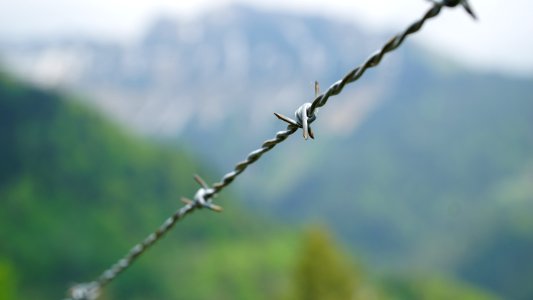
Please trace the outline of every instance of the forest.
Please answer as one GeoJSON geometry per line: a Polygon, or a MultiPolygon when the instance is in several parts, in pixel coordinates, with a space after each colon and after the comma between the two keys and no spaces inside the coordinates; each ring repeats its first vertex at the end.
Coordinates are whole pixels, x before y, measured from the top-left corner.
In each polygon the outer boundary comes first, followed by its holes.
{"type": "MultiPolygon", "coordinates": [[[[70,284],[94,277],[142,237],[150,232],[179,205],[179,195],[191,195],[196,188],[191,174],[213,172],[190,153],[175,146],[136,137],[68,95],[23,84],[4,74],[0,81],[1,153],[0,196],[2,208],[0,212],[0,299],[51,299],[63,297],[70,284]]],[[[243,210],[236,202],[235,195],[226,193],[219,201],[225,205],[225,213],[198,212],[186,220],[104,292],[102,299],[399,299],[499,299],[493,292],[452,277],[385,274],[373,271],[343,246],[325,226],[292,226],[266,216],[243,210]]]]}

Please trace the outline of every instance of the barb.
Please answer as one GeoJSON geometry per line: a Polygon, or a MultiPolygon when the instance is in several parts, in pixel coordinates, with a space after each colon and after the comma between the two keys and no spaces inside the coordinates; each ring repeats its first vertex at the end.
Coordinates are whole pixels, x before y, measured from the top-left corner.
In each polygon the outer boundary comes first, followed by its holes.
{"type": "Polygon", "coordinates": [[[463,6],[463,7],[467,12],[467,13],[471,15],[473,19],[477,19],[477,17],[469,4],[468,0],[426,0],[433,3],[441,3],[445,6],[452,7],[459,5],[463,6]]]}
{"type": "Polygon", "coordinates": [[[158,241],[180,220],[197,209],[206,208],[219,212],[223,209],[212,202],[216,195],[229,185],[250,165],[256,162],[263,155],[285,140],[302,127],[304,139],[310,137],[314,139],[314,134],[309,125],[316,120],[316,112],[318,108],[324,106],[330,97],[338,95],[346,85],[359,79],[367,69],[377,66],[386,54],[398,48],[408,36],[419,31],[426,21],[438,15],[444,6],[451,7],[462,5],[471,16],[475,18],[475,14],[466,0],[443,0],[439,1],[428,0],[434,4],[424,15],[421,19],[410,25],[406,30],[390,39],[381,49],[371,56],[360,66],[354,69],[343,78],[335,83],[323,94],[316,96],[319,92],[318,82],[315,82],[315,100],[311,103],[305,103],[298,108],[295,113],[296,121],[280,114],[274,113],[279,119],[289,124],[285,130],[277,132],[275,137],[264,142],[260,148],[248,154],[245,160],[237,164],[232,171],[224,175],[220,181],[215,183],[210,187],[196,174],[194,178],[200,186],[193,199],[181,198],[185,205],[179,209],[170,217],[154,232],[149,235],[140,243],[136,245],[121,259],[100,275],[97,280],[91,282],[78,284],[69,289],[69,300],[93,300],[97,299],[103,287],[109,283],[129,267],[141,255],[158,241]]]}

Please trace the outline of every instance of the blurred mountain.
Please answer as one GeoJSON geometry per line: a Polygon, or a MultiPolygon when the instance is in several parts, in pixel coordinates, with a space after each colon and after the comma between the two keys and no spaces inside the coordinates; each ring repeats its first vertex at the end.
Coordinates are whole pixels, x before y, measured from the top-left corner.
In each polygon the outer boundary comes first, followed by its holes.
{"type": "MultiPolygon", "coordinates": [[[[368,72],[359,82],[349,87],[320,111],[314,127],[318,140],[305,142],[299,136],[287,142],[254,166],[234,184],[249,206],[297,223],[314,221],[327,223],[375,267],[413,272],[436,271],[457,274],[470,281],[481,284],[510,299],[531,299],[533,292],[527,283],[533,276],[533,267],[528,262],[533,261],[533,228],[528,213],[532,207],[531,178],[533,162],[533,79],[520,79],[466,70],[446,59],[429,53],[408,42],[385,59],[381,66],[368,72]],[[500,268],[495,262],[514,267],[500,268]]],[[[0,46],[4,64],[34,82],[85,92],[105,112],[136,130],[154,136],[180,140],[225,172],[284,125],[272,117],[272,111],[289,115],[301,104],[313,98],[313,80],[328,84],[335,82],[386,41],[386,36],[370,35],[351,25],[313,17],[263,12],[240,6],[233,6],[190,21],[183,21],[167,18],[156,21],[141,40],[131,44],[106,44],[95,41],[71,40],[16,45],[5,43],[0,46]]]]}
{"type": "MultiPolygon", "coordinates": [[[[238,120],[264,132],[267,123],[273,123],[271,113],[276,110],[292,110],[303,101],[313,98],[313,83],[315,79],[324,82],[333,82],[350,66],[360,61],[379,44],[377,40],[348,24],[333,23],[319,18],[266,13],[240,6],[231,6],[224,10],[213,12],[199,19],[187,22],[165,18],[155,21],[141,40],[130,44],[114,44],[83,40],[82,38],[14,44],[0,43],[1,62],[23,77],[45,86],[58,86],[88,93],[96,103],[116,118],[137,129],[151,134],[168,136],[187,135],[188,130],[214,131],[238,120]]],[[[378,89],[368,85],[364,88],[368,103],[377,98],[378,89]]]]}

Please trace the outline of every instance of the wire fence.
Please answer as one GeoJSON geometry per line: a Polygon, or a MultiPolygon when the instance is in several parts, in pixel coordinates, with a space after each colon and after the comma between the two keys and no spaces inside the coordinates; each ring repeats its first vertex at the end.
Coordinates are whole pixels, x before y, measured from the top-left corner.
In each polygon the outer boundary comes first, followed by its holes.
{"type": "Polygon", "coordinates": [[[234,181],[246,168],[260,159],[262,155],[271,150],[301,128],[305,139],[314,138],[314,134],[310,126],[316,119],[316,113],[318,109],[326,104],[330,97],[337,95],[342,92],[346,85],[357,80],[369,69],[378,65],[386,54],[398,48],[408,36],[419,31],[428,20],[437,16],[444,7],[451,7],[462,6],[475,20],[476,16],[466,0],[429,0],[432,4],[431,8],[418,20],[410,25],[402,32],[394,36],[381,48],[367,59],[364,63],[352,70],[341,79],[329,87],[325,93],[318,95],[318,84],[315,84],[316,98],[310,103],[305,103],[298,108],[295,113],[295,120],[280,114],[274,113],[276,117],[288,124],[286,130],[277,132],[275,137],[264,142],[260,148],[249,153],[245,160],[237,164],[232,171],[224,175],[220,181],[215,183],[211,187],[200,177],[196,174],[194,178],[200,186],[193,199],[182,198],[184,205],[172,215],[155,231],[149,235],[142,241],[129,250],[127,254],[106,270],[94,281],[74,285],[68,292],[69,296],[66,300],[94,300],[98,298],[103,288],[128,268],[144,253],[167,233],[177,222],[196,210],[204,208],[218,212],[222,211],[221,207],[213,203],[213,199],[224,189],[234,181]]]}

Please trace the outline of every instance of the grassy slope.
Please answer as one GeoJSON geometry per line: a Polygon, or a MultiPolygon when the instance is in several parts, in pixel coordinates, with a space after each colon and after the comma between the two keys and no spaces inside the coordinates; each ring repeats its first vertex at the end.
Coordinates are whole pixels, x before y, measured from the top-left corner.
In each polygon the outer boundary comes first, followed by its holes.
{"type": "MultiPolygon", "coordinates": [[[[0,223],[0,290],[0,299],[29,299],[60,298],[70,283],[91,279],[162,222],[178,205],[179,195],[192,195],[197,188],[189,175],[195,172],[209,173],[187,154],[149,144],[129,135],[90,110],[55,93],[25,86],[4,77],[0,79],[0,140],[4,146],[0,148],[0,223]]],[[[291,289],[292,275],[301,245],[300,240],[294,233],[255,216],[250,216],[231,205],[231,194],[219,197],[226,209],[223,214],[204,212],[196,213],[179,224],[166,238],[106,289],[102,299],[283,299],[291,289]]],[[[441,295],[453,295],[463,299],[494,299],[483,292],[459,282],[443,282],[427,284],[422,281],[394,282],[394,284],[376,285],[371,283],[362,293],[375,290],[380,299],[401,299],[406,295],[416,295],[421,299],[436,299],[441,295]]]]}
{"type": "MultiPolygon", "coordinates": [[[[180,206],[179,197],[183,195],[192,196],[197,188],[191,177],[193,173],[209,174],[188,154],[143,142],[122,131],[94,112],[55,93],[25,86],[4,77],[0,81],[0,206],[0,273],[12,279],[9,289],[20,298],[29,299],[60,298],[70,283],[91,279],[157,226],[180,206]]],[[[280,231],[269,223],[242,213],[228,202],[228,209],[222,214],[200,212],[187,219],[131,269],[109,287],[106,294],[109,298],[126,299],[170,299],[175,298],[198,299],[267,299],[276,295],[286,280],[283,270],[287,270],[294,247],[289,234],[277,234],[274,240],[271,233],[280,231]]],[[[227,193],[220,199],[232,198],[227,193]]]]}
{"type": "MultiPolygon", "coordinates": [[[[276,212],[288,214],[291,219],[324,219],[369,261],[386,267],[405,270],[420,269],[432,272],[467,274],[466,278],[509,297],[528,299],[533,296],[528,284],[522,283],[533,276],[529,264],[510,262],[513,253],[533,253],[530,241],[533,236],[526,226],[506,223],[525,223],[528,218],[523,212],[531,210],[531,197],[525,196],[528,190],[525,182],[533,164],[533,86],[530,79],[517,79],[494,75],[468,73],[461,70],[453,70],[439,73],[413,58],[406,61],[406,70],[395,85],[383,87],[394,92],[361,126],[353,135],[346,137],[322,137],[311,145],[298,146],[298,159],[287,159],[288,154],[280,156],[288,170],[304,170],[299,172],[285,172],[286,177],[277,176],[279,182],[290,182],[281,194],[275,185],[265,192],[266,198],[275,193],[282,202],[259,200],[270,204],[276,212]],[[505,273],[495,272],[491,260],[511,263],[516,266],[505,273]],[[507,235],[519,249],[505,247],[507,235]],[[510,201],[515,193],[521,195],[521,200],[510,201]],[[493,270],[487,274],[475,271],[482,269],[493,270]]],[[[264,172],[264,179],[276,174],[280,164],[272,164],[271,169],[264,172]]],[[[522,260],[532,262],[533,256],[524,254],[522,260]]]]}

